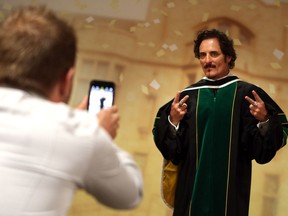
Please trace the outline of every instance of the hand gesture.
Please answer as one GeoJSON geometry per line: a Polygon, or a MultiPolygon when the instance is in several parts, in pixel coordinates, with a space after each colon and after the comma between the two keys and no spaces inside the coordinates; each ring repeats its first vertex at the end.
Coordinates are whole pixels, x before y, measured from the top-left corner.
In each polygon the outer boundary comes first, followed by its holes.
{"type": "Polygon", "coordinates": [[[180,95],[180,91],[179,93],[178,91],[172,103],[170,113],[170,120],[174,125],[178,125],[181,120],[182,120],[184,116],[187,112],[187,104],[185,103],[189,97],[188,95],[184,96],[179,102],[180,95]]]}
{"type": "Polygon", "coordinates": [[[266,109],[265,104],[257,93],[253,89],[252,93],[255,99],[256,100],[254,100],[247,96],[245,96],[245,98],[250,104],[249,109],[250,107],[250,112],[258,121],[263,122],[267,121],[268,119],[268,113],[266,109]]]}
{"type": "Polygon", "coordinates": [[[114,104],[114,106],[107,108],[101,110],[97,115],[99,121],[99,125],[105,129],[110,135],[113,139],[116,137],[118,126],[119,128],[119,115],[117,107],[114,104]]]}

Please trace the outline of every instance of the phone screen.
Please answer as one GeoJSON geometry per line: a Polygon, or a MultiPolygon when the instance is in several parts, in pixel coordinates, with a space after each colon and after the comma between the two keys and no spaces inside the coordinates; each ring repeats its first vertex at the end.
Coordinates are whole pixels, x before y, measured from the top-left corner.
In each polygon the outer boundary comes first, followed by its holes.
{"type": "Polygon", "coordinates": [[[96,114],[102,109],[104,109],[112,106],[114,102],[115,85],[113,82],[94,80],[93,79],[90,83],[89,93],[88,106],[88,112],[92,114],[96,114]]]}

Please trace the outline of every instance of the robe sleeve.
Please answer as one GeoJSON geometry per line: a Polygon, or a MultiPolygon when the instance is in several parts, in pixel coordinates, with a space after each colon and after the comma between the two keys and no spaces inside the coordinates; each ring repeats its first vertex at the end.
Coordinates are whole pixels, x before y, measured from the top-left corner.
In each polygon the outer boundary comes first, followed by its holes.
{"type": "Polygon", "coordinates": [[[171,126],[168,120],[169,112],[170,114],[171,105],[172,101],[170,101],[159,109],[154,122],[154,126],[152,131],[153,133],[154,142],[164,158],[165,159],[171,161],[176,165],[179,164],[182,157],[182,153],[181,136],[182,138],[184,128],[180,127],[177,131],[177,133],[173,133],[172,129],[171,131],[171,126]]]}
{"type": "Polygon", "coordinates": [[[276,152],[286,144],[287,134],[287,121],[286,117],[284,113],[278,105],[270,98],[266,92],[255,86],[253,86],[248,90],[247,95],[253,99],[252,90],[255,90],[263,101],[268,112],[269,118],[269,124],[267,132],[263,137],[260,132],[257,126],[258,121],[251,115],[249,107],[250,104],[243,98],[244,102],[242,104],[242,114],[243,118],[242,124],[243,132],[241,137],[241,141],[245,149],[248,153],[251,160],[255,159],[256,162],[260,164],[268,163],[276,154],[276,152]]]}

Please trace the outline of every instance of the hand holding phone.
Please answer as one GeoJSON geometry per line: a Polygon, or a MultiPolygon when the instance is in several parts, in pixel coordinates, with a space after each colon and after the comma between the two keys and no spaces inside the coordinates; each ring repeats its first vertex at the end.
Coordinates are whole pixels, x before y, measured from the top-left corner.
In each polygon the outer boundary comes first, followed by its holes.
{"type": "Polygon", "coordinates": [[[118,110],[116,106],[111,106],[113,107],[107,108],[99,112],[98,115],[99,125],[107,131],[105,132],[108,132],[112,138],[113,139],[116,137],[118,128],[119,126],[119,115],[118,110]]]}
{"type": "Polygon", "coordinates": [[[89,113],[93,114],[97,114],[100,110],[110,107],[114,104],[115,85],[113,82],[96,80],[92,80],[90,83],[89,91],[88,96],[88,106],[87,108],[89,113]]]}

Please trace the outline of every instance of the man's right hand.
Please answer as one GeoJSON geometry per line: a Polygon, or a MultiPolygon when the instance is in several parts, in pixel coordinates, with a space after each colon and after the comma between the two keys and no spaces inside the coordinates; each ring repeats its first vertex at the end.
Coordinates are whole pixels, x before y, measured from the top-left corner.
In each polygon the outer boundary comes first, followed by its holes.
{"type": "Polygon", "coordinates": [[[105,129],[110,135],[113,139],[115,138],[117,134],[117,130],[119,126],[119,115],[117,107],[115,105],[109,108],[102,109],[97,115],[99,121],[99,125],[105,129]]]}
{"type": "Polygon", "coordinates": [[[186,95],[179,101],[180,96],[180,92],[177,92],[177,93],[172,103],[170,113],[170,121],[176,126],[177,126],[187,112],[187,104],[185,103],[188,99],[189,97],[190,96],[186,95]]]}

